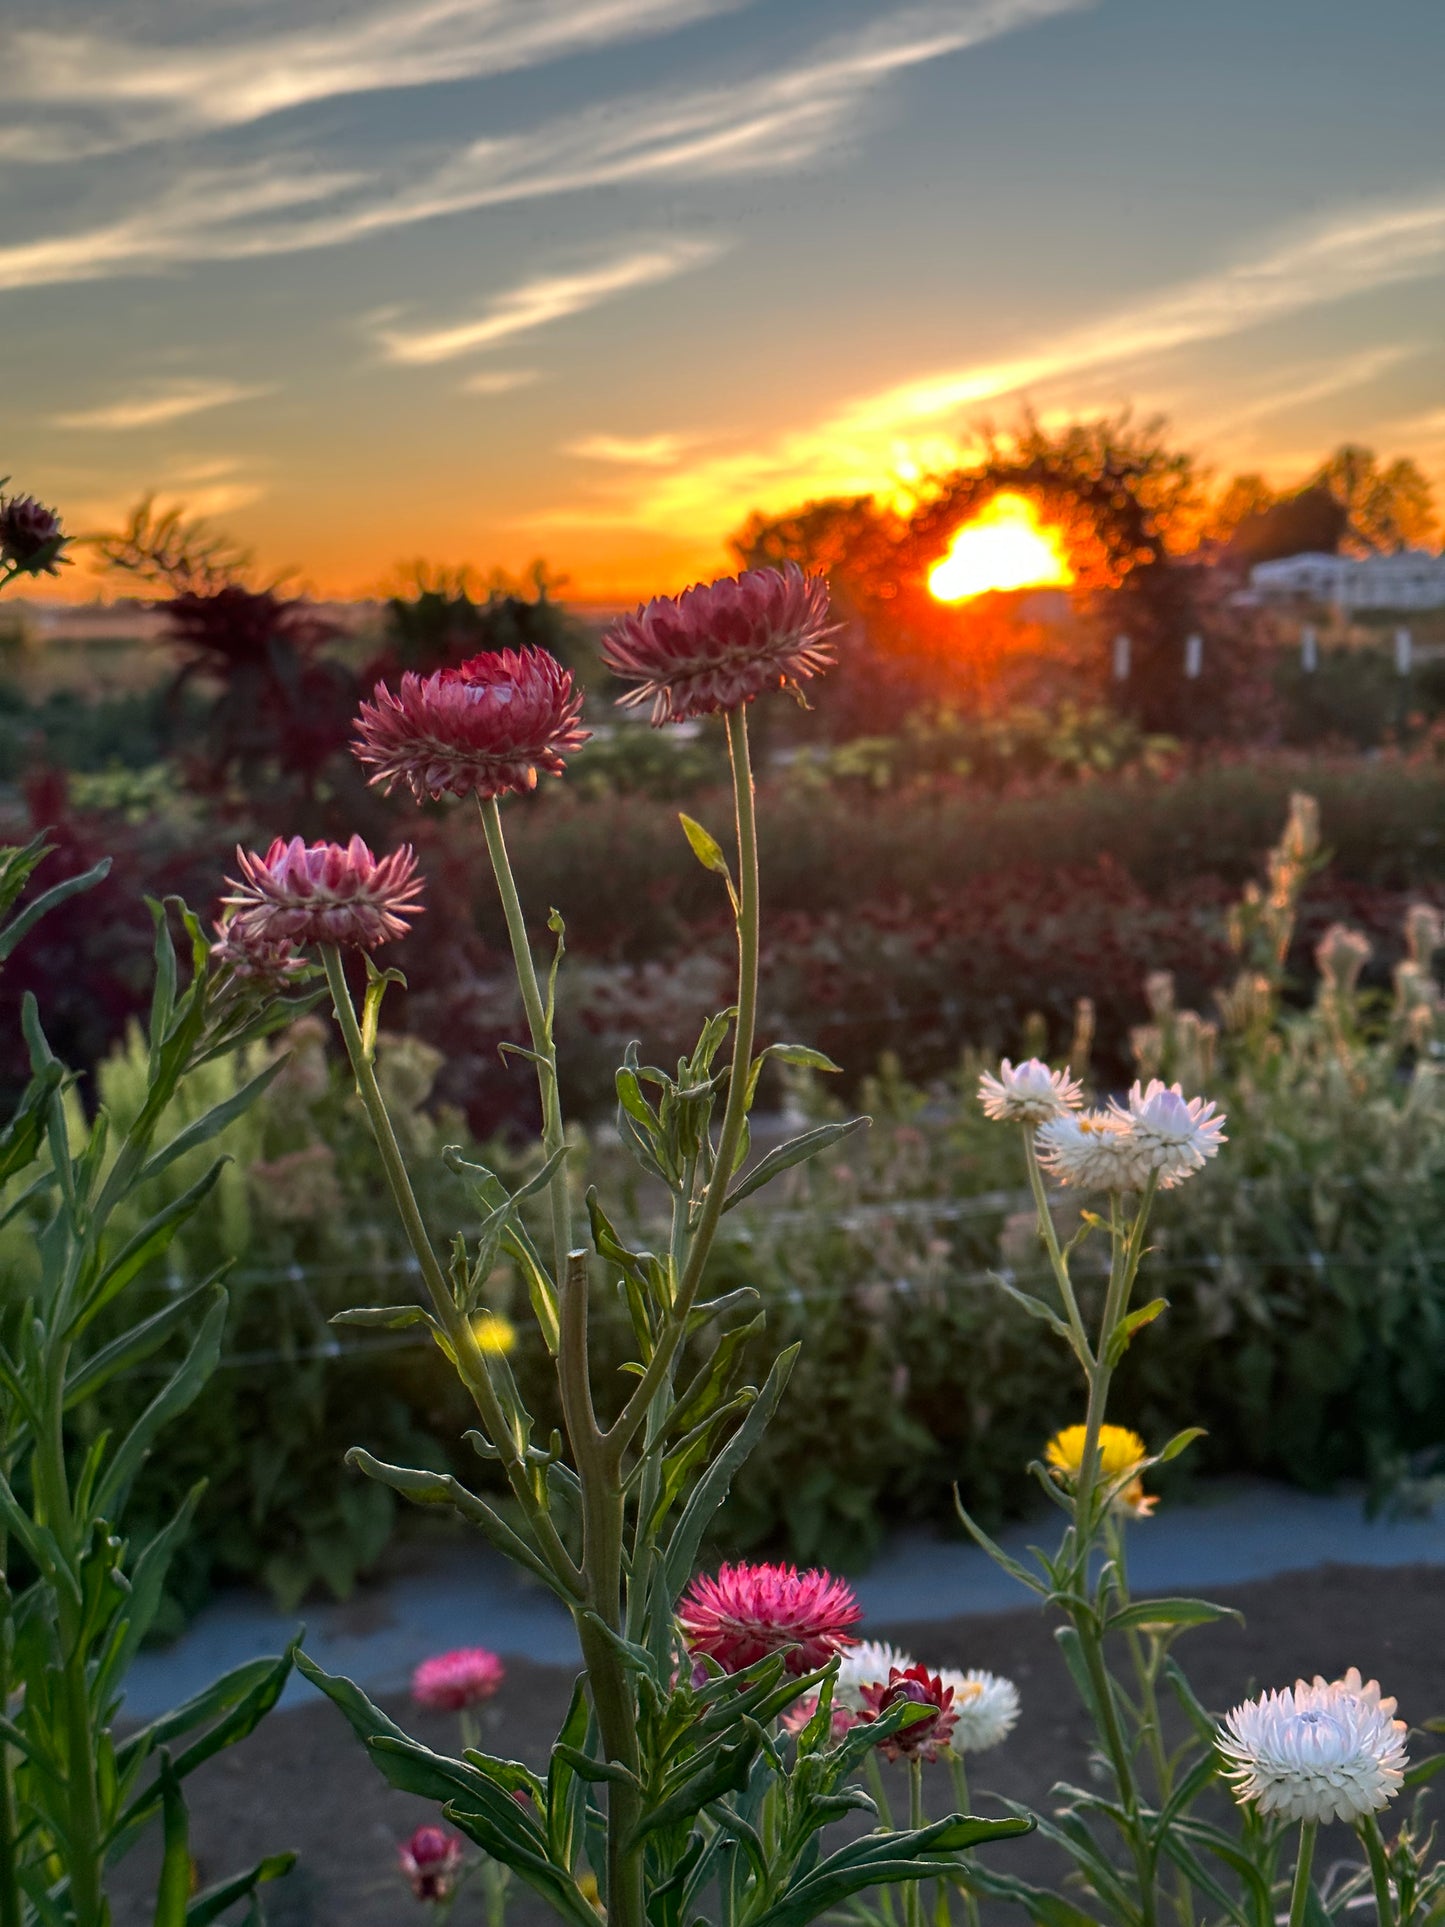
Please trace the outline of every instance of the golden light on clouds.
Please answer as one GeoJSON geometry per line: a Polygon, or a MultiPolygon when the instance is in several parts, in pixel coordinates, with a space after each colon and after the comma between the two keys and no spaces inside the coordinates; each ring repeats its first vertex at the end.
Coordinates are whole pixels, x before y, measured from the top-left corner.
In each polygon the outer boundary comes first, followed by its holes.
{"type": "Polygon", "coordinates": [[[1020,494],[1005,491],[995,495],[979,516],[956,530],[947,555],[932,568],[928,577],[929,591],[938,602],[958,603],[987,592],[1026,588],[1069,586],[1074,578],[1064,550],[1061,531],[1043,524],[1033,503],[1020,494]]]}

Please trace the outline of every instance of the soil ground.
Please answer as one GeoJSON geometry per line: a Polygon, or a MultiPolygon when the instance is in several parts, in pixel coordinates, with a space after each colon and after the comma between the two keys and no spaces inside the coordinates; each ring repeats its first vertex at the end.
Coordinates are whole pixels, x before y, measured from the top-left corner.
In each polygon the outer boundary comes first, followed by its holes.
{"type": "MultiPolygon", "coordinates": [[[[266,1890],[266,1918],[272,1927],[416,1927],[435,1916],[412,1900],[396,1869],[396,1844],[433,1809],[386,1786],[334,1708],[319,1700],[272,1715],[247,1742],[212,1761],[188,1782],[198,1874],[205,1884],[284,1846],[298,1848],[302,1858],[291,1876],[266,1890]]],[[[1246,1615],[1244,1627],[1230,1620],[1186,1634],[1178,1649],[1204,1705],[1220,1712],[1260,1687],[1289,1684],[1299,1675],[1335,1677],[1353,1663],[1399,1699],[1401,1714],[1415,1726],[1445,1712],[1445,1643],[1440,1638],[1445,1572],[1428,1566],[1381,1570],[1340,1565],[1219,1589],[1212,1596],[1246,1615]]],[[[973,1807],[996,1812],[991,1794],[1042,1807],[1054,1780],[1087,1780],[1087,1728],[1046,1621],[1037,1613],[1022,1611],[941,1622],[868,1626],[869,1635],[890,1638],[933,1665],[980,1666],[1013,1678],[1021,1691],[1023,1719],[1007,1743],[972,1763],[973,1807]]],[[[515,1659],[503,1690],[484,1713],[487,1750],[540,1765],[565,1712],[573,1676],[566,1670],[515,1659]]],[[[155,1854],[142,1849],[126,1865],[117,1898],[116,1927],[149,1927],[155,1854]]],[[[1047,1846],[1033,1837],[986,1850],[1000,1870],[1041,1877],[1057,1876],[1047,1846]]],[[[382,1696],[387,1710],[419,1738],[442,1751],[456,1746],[455,1721],[382,1696]]],[[[509,1909],[509,1927],[543,1927],[555,1917],[523,1891],[509,1909]]],[[[452,1918],[456,1927],[483,1921],[479,1891],[463,1893],[452,1918]]],[[[940,1814],[953,1805],[942,1770],[928,1806],[940,1814]]],[[[1320,1846],[1321,1866],[1331,1853],[1327,1833],[1320,1846]]]]}

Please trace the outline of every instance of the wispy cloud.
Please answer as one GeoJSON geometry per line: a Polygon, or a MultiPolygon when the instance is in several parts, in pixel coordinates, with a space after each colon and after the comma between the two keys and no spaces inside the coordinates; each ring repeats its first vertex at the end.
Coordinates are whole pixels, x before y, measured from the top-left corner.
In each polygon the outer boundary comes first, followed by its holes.
{"type": "Polygon", "coordinates": [[[584,459],[627,466],[662,468],[673,466],[690,444],[689,438],[670,433],[659,433],[648,436],[630,437],[596,433],[565,444],[564,453],[584,459]]]}
{"type": "Polygon", "coordinates": [[[478,317],[439,327],[410,328],[380,326],[376,339],[387,360],[407,364],[433,364],[482,350],[589,309],[625,293],[674,278],[715,258],[722,250],[721,242],[685,240],[647,246],[573,271],[534,278],[498,296],[478,317]]]}
{"type": "Polygon", "coordinates": [[[963,425],[989,406],[1046,391],[1068,403],[1070,385],[1112,367],[1126,368],[1136,386],[1141,363],[1193,345],[1220,340],[1314,307],[1439,271],[1445,263],[1445,197],[1445,192],[1418,201],[1346,212],[1220,269],[1046,340],[1007,360],[981,361],[907,380],[857,398],[822,420],[756,444],[695,462],[632,491],[634,522],[651,527],[722,533],[736,520],[739,504],[781,506],[809,494],[885,489],[907,466],[941,465],[957,455],[963,425]]]}
{"type": "Polygon", "coordinates": [[[34,123],[14,125],[0,138],[0,152],[17,161],[70,161],[174,137],[232,128],[333,98],[503,74],[608,44],[667,32],[742,4],[744,0],[391,0],[391,4],[339,8],[310,1],[248,33],[189,41],[124,40],[110,32],[103,12],[94,26],[11,29],[0,79],[0,99],[37,112],[34,123]]]}
{"type": "Polygon", "coordinates": [[[223,406],[227,406],[274,392],[269,385],[248,385],[228,380],[186,379],[151,385],[146,389],[90,408],[65,412],[52,418],[52,426],[75,430],[126,431],[161,426],[223,406]]]}
{"type": "Polygon", "coordinates": [[[673,87],[604,103],[515,136],[481,138],[424,167],[400,161],[375,170],[323,168],[319,162],[267,160],[243,169],[194,171],[121,215],[80,232],[0,248],[0,288],[44,285],[162,269],[179,262],[241,259],[331,247],[441,216],[548,196],[628,183],[714,179],[802,167],[856,132],[865,98],[899,73],[1083,5],[1086,0],[952,0],[952,4],[897,14],[865,31],[834,41],[790,65],[689,92],[673,87]]]}
{"type": "Polygon", "coordinates": [[[540,371],[535,369],[515,369],[477,372],[467,377],[461,384],[461,392],[483,397],[502,395],[533,384],[540,379],[540,371]]]}

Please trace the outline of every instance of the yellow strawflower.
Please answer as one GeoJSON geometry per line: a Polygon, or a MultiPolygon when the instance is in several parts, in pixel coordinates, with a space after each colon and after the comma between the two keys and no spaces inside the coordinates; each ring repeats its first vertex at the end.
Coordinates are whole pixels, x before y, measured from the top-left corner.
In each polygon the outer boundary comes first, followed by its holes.
{"type": "Polygon", "coordinates": [[[501,1356],[509,1354],[515,1347],[517,1335],[515,1327],[511,1320],[502,1315],[488,1312],[480,1314],[472,1320],[472,1333],[482,1354],[501,1356]]]}
{"type": "MultiPolygon", "coordinates": [[[[1098,1477],[1111,1483],[1142,1463],[1148,1455],[1144,1440],[1130,1428],[1107,1424],[1100,1429],[1098,1477]]],[[[1045,1455],[1047,1463],[1061,1483],[1071,1484],[1081,1469],[1086,1437],[1086,1426],[1078,1424],[1061,1429],[1048,1443],[1045,1455]]],[[[1141,1478],[1134,1478],[1117,1496],[1116,1505],[1136,1517],[1148,1517],[1157,1503],[1156,1497],[1145,1495],[1141,1478]]]]}

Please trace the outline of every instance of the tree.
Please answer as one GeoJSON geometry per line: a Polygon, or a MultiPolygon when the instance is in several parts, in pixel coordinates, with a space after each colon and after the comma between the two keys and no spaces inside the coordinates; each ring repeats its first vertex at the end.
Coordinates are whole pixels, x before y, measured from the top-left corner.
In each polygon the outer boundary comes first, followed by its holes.
{"type": "Polygon", "coordinates": [[[1223,542],[1231,541],[1243,524],[1259,519],[1275,506],[1279,498],[1263,476],[1256,472],[1248,472],[1234,477],[1221,493],[1209,512],[1204,531],[1207,538],[1223,542]]]}
{"type": "Polygon", "coordinates": [[[1337,553],[1347,530],[1347,518],[1344,508],[1328,488],[1317,484],[1280,498],[1257,512],[1245,516],[1234,529],[1229,547],[1232,557],[1243,570],[1265,561],[1306,553],[1337,553]]]}
{"type": "Polygon", "coordinates": [[[1413,460],[1401,457],[1382,469],[1374,452],[1358,444],[1342,444],[1313,477],[1313,485],[1326,488],[1345,511],[1347,526],[1343,547],[1355,554],[1387,553],[1428,544],[1438,524],[1429,483],[1413,460]]]}

